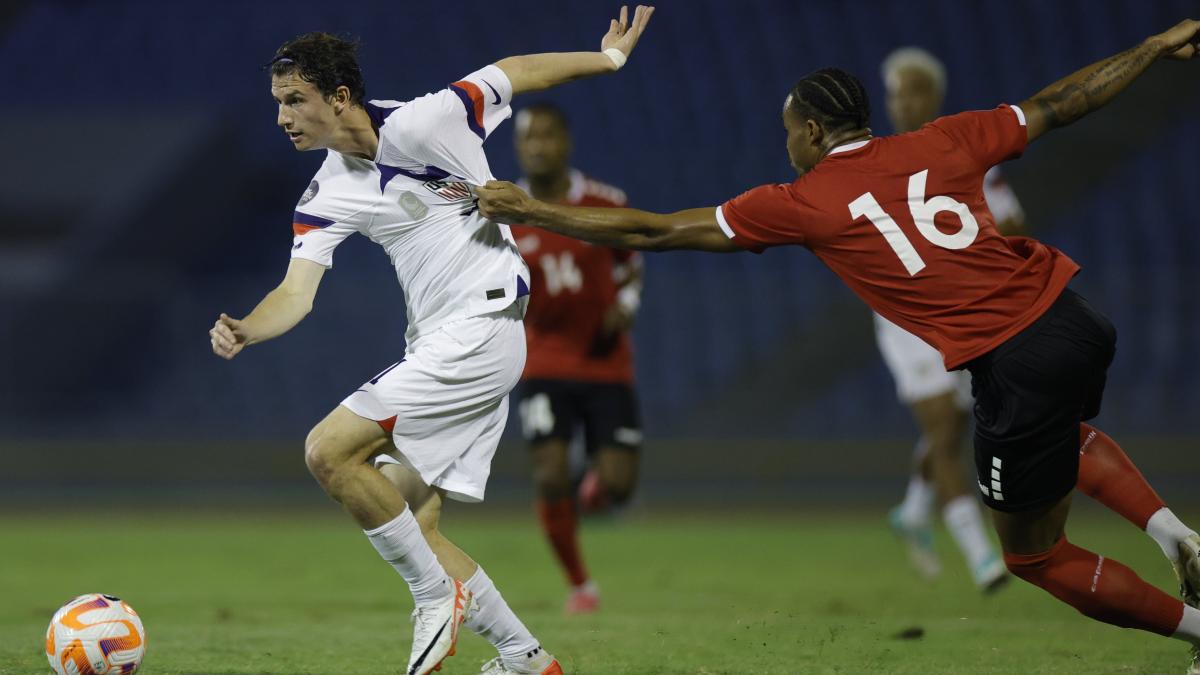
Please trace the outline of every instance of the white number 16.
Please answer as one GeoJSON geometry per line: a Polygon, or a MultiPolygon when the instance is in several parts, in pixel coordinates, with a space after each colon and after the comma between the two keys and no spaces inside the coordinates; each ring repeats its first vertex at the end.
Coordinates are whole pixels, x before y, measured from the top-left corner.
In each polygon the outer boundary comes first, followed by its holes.
{"type": "MultiPolygon", "coordinates": [[[[965,248],[974,242],[980,229],[977,221],[966,205],[947,196],[936,196],[926,200],[925,195],[928,170],[924,170],[910,176],[908,184],[908,206],[917,229],[929,242],[939,247],[956,250],[965,248]],[[957,213],[963,227],[955,234],[945,234],[934,225],[934,216],[943,210],[957,213]]],[[[866,192],[848,205],[853,218],[867,217],[897,255],[910,276],[914,276],[927,265],[892,217],[885,212],[871,193],[866,192]]]]}

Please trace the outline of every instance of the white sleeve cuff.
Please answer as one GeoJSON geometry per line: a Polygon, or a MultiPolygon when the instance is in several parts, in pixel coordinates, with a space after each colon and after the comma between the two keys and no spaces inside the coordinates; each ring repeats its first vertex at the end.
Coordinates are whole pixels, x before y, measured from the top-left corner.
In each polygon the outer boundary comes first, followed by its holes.
{"type": "Polygon", "coordinates": [[[332,257],[331,252],[322,251],[313,249],[297,249],[293,248],[290,258],[295,259],[303,259],[320,265],[328,269],[332,269],[332,257]]]}
{"type": "Polygon", "coordinates": [[[1016,115],[1021,126],[1026,126],[1026,119],[1024,113],[1020,107],[1016,105],[1009,105],[1016,115]]]}
{"type": "Polygon", "coordinates": [[[511,82],[504,70],[494,64],[491,64],[477,71],[479,78],[492,89],[499,101],[494,100],[492,96],[485,96],[487,104],[496,107],[504,107],[510,105],[513,95],[511,82]]]}
{"type": "Polygon", "coordinates": [[[718,206],[716,209],[716,219],[719,226],[729,239],[734,239],[736,235],[729,225],[723,214],[722,207],[718,206]]]}

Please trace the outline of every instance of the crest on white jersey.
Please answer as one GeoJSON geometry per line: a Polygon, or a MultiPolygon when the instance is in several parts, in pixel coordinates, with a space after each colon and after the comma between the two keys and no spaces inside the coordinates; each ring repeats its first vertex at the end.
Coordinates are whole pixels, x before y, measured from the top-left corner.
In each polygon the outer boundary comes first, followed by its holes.
{"type": "Polygon", "coordinates": [[[457,181],[433,180],[423,184],[425,188],[437,195],[451,202],[458,201],[475,200],[472,187],[469,183],[457,181]]]}
{"type": "Polygon", "coordinates": [[[316,196],[319,191],[319,184],[317,180],[311,181],[298,203],[298,207],[308,203],[316,196]]]}
{"type": "Polygon", "coordinates": [[[429,207],[421,201],[419,197],[411,192],[405,191],[400,197],[399,202],[401,207],[409,216],[415,220],[422,220],[428,213],[429,207]]]}

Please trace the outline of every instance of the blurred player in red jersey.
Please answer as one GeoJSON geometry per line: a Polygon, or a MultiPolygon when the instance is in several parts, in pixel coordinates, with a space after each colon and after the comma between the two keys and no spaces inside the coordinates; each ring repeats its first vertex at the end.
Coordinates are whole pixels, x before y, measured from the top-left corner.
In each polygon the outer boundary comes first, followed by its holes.
{"type": "Polygon", "coordinates": [[[1200,672],[1200,537],[1169,510],[1114,440],[1085,422],[1098,415],[1108,367],[1115,354],[1115,330],[1108,319],[1066,286],[1080,268],[1062,252],[1029,238],[1000,236],[983,195],[984,174],[995,164],[1021,155],[1027,144],[1102,107],[1159,58],[1192,59],[1200,50],[1200,21],[1187,20],[1125,51],[1072,73],[1018,105],[942,117],[914,132],[887,137],[871,136],[866,92],[855,76],[830,67],[803,77],[786,98],[783,113],[789,158],[799,177],[791,183],[762,185],[717,207],[696,208],[665,215],[629,209],[591,209],[538,202],[510,183],[491,181],[478,191],[480,209],[487,217],[525,223],[608,246],[652,250],[691,249],[726,253],[792,244],[806,246],[878,313],[940,350],[947,369],[969,369],[976,400],[975,459],[981,494],[991,510],[1009,571],[1095,620],[1179,638],[1193,645],[1190,673],[1200,672]],[[1149,585],[1124,564],[1069,543],[1064,530],[1075,488],[1094,498],[1145,531],[1161,547],[1181,578],[1184,603],[1149,585]]]}
{"type": "MultiPolygon", "coordinates": [[[[896,383],[898,398],[910,408],[922,434],[915,449],[913,468],[903,502],[889,513],[889,524],[907,546],[910,560],[923,576],[931,579],[940,573],[941,565],[933,544],[932,514],[935,503],[940,507],[944,524],[963,555],[976,586],[987,594],[1003,586],[1009,577],[1002,560],[986,532],[978,502],[968,482],[961,458],[962,443],[969,425],[969,412],[972,402],[969,372],[945,370],[941,354],[916,336],[876,313],[874,317],[877,345],[896,383]]],[[[897,134],[915,131],[939,117],[946,87],[945,69],[941,61],[927,51],[914,47],[903,47],[887,55],[881,68],[887,94],[887,112],[897,134]]],[[[1024,231],[1024,214],[1014,192],[1005,181],[998,166],[994,166],[984,175],[983,194],[1001,235],[1019,234],[1024,231]]]]}
{"type": "MultiPolygon", "coordinates": [[[[590,465],[580,488],[578,507],[587,512],[625,503],[634,491],[642,436],[634,387],[633,351],[629,332],[641,300],[642,270],[640,254],[598,246],[536,228],[516,226],[512,229],[520,251],[530,266],[532,298],[525,322],[529,355],[518,391],[523,432],[531,444],[540,520],[554,552],[572,585],[565,609],[570,614],[594,612],[599,608],[598,587],[588,576],[578,542],[576,504],[570,472],[569,446],[573,438],[581,434],[590,465]]],[[[588,178],[569,166],[572,141],[566,116],[559,108],[545,103],[527,107],[517,114],[514,127],[518,160],[525,175],[521,186],[544,201],[590,207],[622,207],[627,204],[623,191],[588,178]]]]}

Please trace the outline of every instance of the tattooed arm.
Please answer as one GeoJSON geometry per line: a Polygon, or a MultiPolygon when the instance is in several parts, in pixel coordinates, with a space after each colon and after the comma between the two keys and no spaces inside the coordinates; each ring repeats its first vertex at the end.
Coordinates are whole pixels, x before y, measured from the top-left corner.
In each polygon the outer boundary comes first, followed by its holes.
{"type": "Polygon", "coordinates": [[[1134,47],[1109,58],[1090,65],[1050,85],[1019,105],[1026,117],[1028,140],[1032,141],[1051,129],[1070,124],[1106,104],[1157,60],[1164,57],[1181,60],[1193,58],[1200,49],[1200,21],[1185,20],[1165,32],[1151,37],[1134,47]]]}

